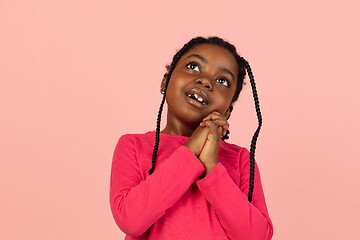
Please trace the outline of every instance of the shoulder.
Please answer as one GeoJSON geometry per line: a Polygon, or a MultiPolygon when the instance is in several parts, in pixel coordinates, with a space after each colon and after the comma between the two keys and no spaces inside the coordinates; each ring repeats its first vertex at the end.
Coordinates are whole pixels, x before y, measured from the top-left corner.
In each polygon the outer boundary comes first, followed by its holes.
{"type": "Polygon", "coordinates": [[[117,143],[118,147],[120,145],[137,149],[138,148],[149,148],[153,142],[153,137],[151,133],[153,131],[147,131],[149,132],[141,133],[128,133],[121,135],[118,139],[117,143]]]}
{"type": "MultiPolygon", "coordinates": [[[[247,171],[247,169],[250,169],[250,154],[249,150],[245,147],[235,144],[222,141],[221,145],[219,149],[219,154],[228,159],[233,159],[233,161],[237,161],[239,165],[240,171],[247,171]]],[[[255,160],[256,169],[257,168],[257,164],[255,160]]]]}
{"type": "Polygon", "coordinates": [[[241,159],[247,156],[249,156],[249,152],[247,148],[236,144],[223,141],[221,141],[221,144],[219,150],[222,154],[236,156],[236,158],[240,158],[241,159]]]}

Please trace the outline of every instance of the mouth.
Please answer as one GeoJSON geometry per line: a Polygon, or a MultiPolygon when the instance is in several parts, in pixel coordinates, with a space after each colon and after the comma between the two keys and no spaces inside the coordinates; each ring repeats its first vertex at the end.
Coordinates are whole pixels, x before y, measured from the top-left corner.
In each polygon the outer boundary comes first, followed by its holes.
{"type": "Polygon", "coordinates": [[[208,98],[205,92],[201,90],[198,88],[194,88],[189,91],[188,91],[184,94],[189,98],[194,100],[202,104],[203,106],[208,105],[208,98]]]}

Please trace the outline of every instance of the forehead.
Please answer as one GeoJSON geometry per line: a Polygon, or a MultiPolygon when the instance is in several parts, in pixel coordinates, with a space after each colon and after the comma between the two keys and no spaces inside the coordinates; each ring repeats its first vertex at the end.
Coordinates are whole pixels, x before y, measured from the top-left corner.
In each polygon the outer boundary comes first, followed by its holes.
{"type": "Polygon", "coordinates": [[[220,67],[224,67],[232,71],[237,75],[237,63],[235,57],[226,49],[220,46],[212,44],[201,44],[194,47],[184,54],[181,58],[184,59],[188,57],[188,56],[192,54],[196,54],[201,56],[207,60],[209,64],[213,64],[218,66],[220,67]]]}

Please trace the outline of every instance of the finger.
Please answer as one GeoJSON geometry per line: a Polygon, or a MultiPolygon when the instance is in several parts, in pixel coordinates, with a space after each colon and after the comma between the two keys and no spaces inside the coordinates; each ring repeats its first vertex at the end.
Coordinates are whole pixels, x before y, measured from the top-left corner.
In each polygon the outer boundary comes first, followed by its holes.
{"type": "Polygon", "coordinates": [[[220,112],[214,111],[212,112],[205,117],[208,118],[215,118],[219,116],[220,115],[222,114],[218,113],[220,112]]]}
{"type": "Polygon", "coordinates": [[[230,125],[229,124],[226,120],[222,119],[218,118],[220,119],[215,119],[211,121],[220,126],[230,125]]]}
{"type": "Polygon", "coordinates": [[[217,119],[213,121],[211,122],[213,122],[219,126],[222,127],[223,131],[223,135],[225,135],[226,132],[229,128],[229,123],[225,120],[221,119],[217,119]]]}
{"type": "Polygon", "coordinates": [[[205,120],[209,120],[212,119],[210,120],[220,119],[224,119],[224,120],[226,119],[225,116],[220,113],[216,111],[215,111],[211,113],[204,118],[203,121],[205,120]]]}
{"type": "Polygon", "coordinates": [[[212,121],[208,120],[203,122],[205,126],[209,128],[211,134],[217,137],[218,139],[219,137],[224,135],[223,130],[224,129],[220,126],[219,126],[212,121]]]}
{"type": "MultiPolygon", "coordinates": [[[[209,122],[217,124],[218,126],[222,128],[222,132],[221,134],[223,137],[226,133],[226,132],[229,128],[229,122],[228,124],[227,120],[220,119],[216,119],[212,121],[210,120],[203,121],[206,122],[210,121],[209,122]]],[[[202,127],[205,124],[201,124],[202,127]]]]}

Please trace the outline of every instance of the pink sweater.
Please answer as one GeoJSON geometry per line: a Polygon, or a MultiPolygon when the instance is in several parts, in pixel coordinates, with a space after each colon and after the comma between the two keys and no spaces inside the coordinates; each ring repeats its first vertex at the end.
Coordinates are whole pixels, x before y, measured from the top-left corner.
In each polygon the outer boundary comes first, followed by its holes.
{"type": "Polygon", "coordinates": [[[110,195],[110,204],[113,216],[118,226],[126,235],[125,240],[153,239],[160,240],[181,239],[212,240],[219,239],[246,240],[250,239],[263,240],[271,239],[273,234],[273,225],[268,213],[263,191],[258,167],[255,162],[255,176],[252,203],[248,202],[250,167],[249,151],[245,148],[222,141],[219,148],[219,162],[207,176],[201,179],[199,178],[206,169],[198,158],[184,145],[189,138],[185,136],[165,134],[160,133],[160,142],[154,172],[149,176],[155,140],[155,131],[149,131],[143,134],[126,134],[121,136],[115,148],[111,170],[110,195]]]}

